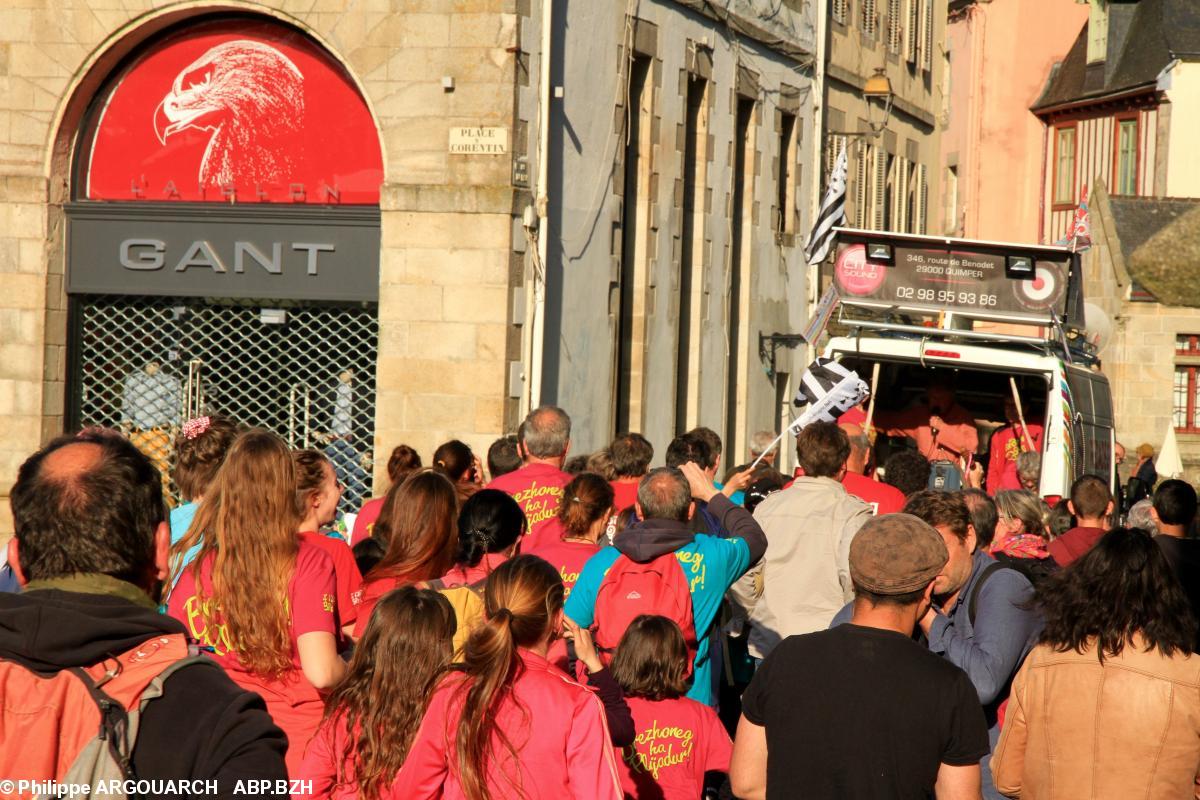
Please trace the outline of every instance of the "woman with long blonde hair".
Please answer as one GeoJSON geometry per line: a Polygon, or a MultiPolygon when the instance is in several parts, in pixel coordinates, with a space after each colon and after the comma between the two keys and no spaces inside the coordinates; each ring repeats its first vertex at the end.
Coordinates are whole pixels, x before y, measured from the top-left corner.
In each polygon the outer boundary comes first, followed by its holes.
{"type": "Polygon", "coordinates": [[[435,798],[475,800],[573,798],[577,800],[619,800],[622,794],[601,700],[546,661],[547,648],[562,626],[563,585],[555,569],[543,559],[521,554],[503,563],[490,574],[484,591],[486,620],[471,632],[460,663],[452,665],[438,685],[394,788],[397,796],[412,800],[435,798]]]}
{"type": "Polygon", "coordinates": [[[172,548],[174,557],[200,546],[193,563],[172,568],[178,578],[167,604],[168,613],[182,622],[189,632],[242,687],[261,695],[276,723],[289,735],[288,770],[299,767],[305,746],[320,722],[323,706],[319,690],[331,687],[345,674],[345,664],[338,655],[336,641],[336,594],[333,562],[325,552],[296,536],[304,516],[297,501],[297,479],[291,453],[281,438],[257,428],[237,437],[185,536],[172,548]]]}

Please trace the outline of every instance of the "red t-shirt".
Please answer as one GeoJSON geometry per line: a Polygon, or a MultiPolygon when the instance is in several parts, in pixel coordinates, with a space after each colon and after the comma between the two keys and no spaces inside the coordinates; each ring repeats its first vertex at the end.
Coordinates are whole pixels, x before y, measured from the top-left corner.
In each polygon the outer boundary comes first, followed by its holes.
{"type": "Polygon", "coordinates": [[[863,475],[847,472],[843,478],[842,483],[848,493],[861,499],[870,505],[876,515],[900,512],[905,504],[906,499],[902,492],[891,486],[863,475]]]}
{"type": "Polygon", "coordinates": [[[350,548],[342,539],[327,536],[313,532],[300,532],[300,539],[316,546],[330,556],[334,564],[337,607],[335,611],[339,638],[343,627],[354,623],[357,618],[357,608],[353,601],[353,594],[362,582],[362,576],[350,548]]]}
{"type": "Polygon", "coordinates": [[[528,547],[538,541],[546,525],[556,517],[563,493],[563,488],[572,480],[572,476],[552,466],[534,463],[526,465],[517,470],[494,479],[485,487],[505,492],[514,498],[525,514],[529,525],[528,539],[523,547],[528,547]]]}
{"type": "MultiPolygon", "coordinates": [[[[547,528],[545,537],[533,548],[522,548],[522,552],[540,557],[549,562],[559,573],[565,588],[564,599],[569,596],[587,560],[600,550],[599,544],[576,541],[564,541],[561,537],[562,531],[561,524],[555,519],[555,525],[547,528]]],[[[566,671],[568,664],[567,646],[564,640],[556,639],[551,645],[547,656],[548,660],[556,666],[566,671]]]]}
{"type": "Polygon", "coordinates": [[[1050,542],[1046,548],[1057,563],[1062,567],[1066,567],[1085,554],[1108,532],[1103,529],[1092,527],[1075,527],[1065,532],[1059,537],[1050,542]]]}
{"type": "Polygon", "coordinates": [[[610,484],[614,492],[614,496],[613,507],[619,512],[634,505],[637,500],[637,494],[640,480],[634,480],[630,481],[622,480],[613,480],[610,484]]]}
{"type": "Polygon", "coordinates": [[[363,505],[356,517],[350,539],[351,548],[371,536],[373,527],[380,514],[385,498],[376,498],[368,501],[363,505]]]}
{"type": "Polygon", "coordinates": [[[389,591],[413,583],[402,577],[380,577],[369,582],[361,581],[358,590],[353,592],[352,596],[355,607],[356,620],[353,635],[355,639],[359,639],[363,636],[366,625],[377,602],[389,591]]]}
{"type": "MultiPolygon", "coordinates": [[[[194,572],[189,568],[182,574],[168,601],[167,613],[183,623],[189,636],[211,651],[213,657],[238,685],[261,696],[275,722],[288,736],[289,746],[287,757],[289,773],[299,768],[305,748],[321,720],[324,706],[321,695],[304,676],[296,643],[299,636],[314,632],[324,632],[336,635],[336,581],[333,561],[321,548],[301,539],[292,577],[288,585],[288,596],[284,599],[290,610],[290,624],[292,668],[278,680],[251,672],[242,664],[223,624],[214,623],[215,630],[208,630],[199,611],[199,600],[194,572]]],[[[211,574],[213,563],[211,555],[200,564],[200,583],[205,595],[211,592],[211,574]]]]}
{"type": "Polygon", "coordinates": [[[626,798],[666,800],[694,800],[702,795],[705,771],[728,772],[732,750],[732,743],[714,709],[688,698],[654,701],[631,696],[628,701],[637,734],[634,744],[617,750],[622,787],[626,798]]]}

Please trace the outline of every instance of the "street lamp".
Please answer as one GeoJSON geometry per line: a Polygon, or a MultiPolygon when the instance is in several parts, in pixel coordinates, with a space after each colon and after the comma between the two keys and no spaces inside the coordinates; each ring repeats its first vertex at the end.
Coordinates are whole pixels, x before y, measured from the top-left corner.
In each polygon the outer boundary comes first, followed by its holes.
{"type": "Polygon", "coordinates": [[[885,128],[890,117],[894,96],[890,82],[883,68],[877,68],[874,73],[867,81],[863,89],[863,95],[867,105],[868,117],[868,125],[876,136],[885,128]],[[875,119],[875,109],[878,105],[882,107],[882,118],[876,123],[875,119]]]}
{"type": "Polygon", "coordinates": [[[830,137],[839,137],[856,138],[877,136],[886,128],[893,105],[894,95],[890,81],[883,68],[876,68],[875,72],[865,83],[862,92],[867,108],[867,123],[870,131],[829,131],[825,134],[830,137]]]}

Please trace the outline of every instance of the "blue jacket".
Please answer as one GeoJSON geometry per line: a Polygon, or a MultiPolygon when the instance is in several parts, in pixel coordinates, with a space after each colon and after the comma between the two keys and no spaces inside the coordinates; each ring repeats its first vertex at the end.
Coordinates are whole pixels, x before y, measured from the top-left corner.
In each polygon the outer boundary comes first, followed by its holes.
{"type": "MultiPolygon", "coordinates": [[[[998,707],[1007,698],[1013,677],[1041,633],[1042,620],[1036,612],[1024,607],[1033,596],[1033,589],[1028,579],[1015,570],[1007,568],[995,570],[983,585],[978,597],[974,624],[970,618],[970,599],[976,584],[985,570],[996,561],[980,549],[973,556],[972,572],[946,615],[939,610],[932,623],[928,639],[928,647],[966,672],[978,694],[990,728],[996,724],[998,707]]],[[[852,615],[852,603],[838,613],[830,627],[848,622],[852,615]]]]}
{"type": "Polygon", "coordinates": [[[613,547],[601,550],[586,563],[566,603],[565,614],[582,627],[589,627],[594,623],[595,601],[602,581],[616,559],[623,555],[639,563],[645,563],[666,553],[675,552],[690,586],[695,631],[698,639],[692,686],[687,697],[709,705],[714,705],[711,674],[710,643],[706,634],[716,618],[725,593],[734,582],[761,558],[766,548],[766,538],[750,513],[732,503],[721,494],[713,497],[708,506],[722,528],[731,532],[730,539],[692,533],[687,522],[654,519],[644,521],[625,530],[615,538],[613,547]]]}

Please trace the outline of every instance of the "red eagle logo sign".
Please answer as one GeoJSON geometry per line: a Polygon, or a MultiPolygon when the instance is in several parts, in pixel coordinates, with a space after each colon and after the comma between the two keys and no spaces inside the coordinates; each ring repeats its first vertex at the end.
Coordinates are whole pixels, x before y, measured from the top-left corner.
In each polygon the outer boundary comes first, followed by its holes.
{"type": "Polygon", "coordinates": [[[299,124],[304,117],[304,77],[294,63],[274,47],[256,41],[236,40],[213,47],[177,75],[170,93],[160,102],[153,123],[159,142],[188,128],[212,132],[199,167],[198,186],[216,189],[237,182],[278,181],[290,175],[294,167],[293,149],[299,124]]]}
{"type": "Polygon", "coordinates": [[[260,203],[377,204],[383,175],[378,133],[372,115],[349,76],[333,58],[298,31],[271,21],[226,20],[189,26],[152,44],[111,82],[101,99],[87,158],[86,199],[110,200],[260,203]]]}

